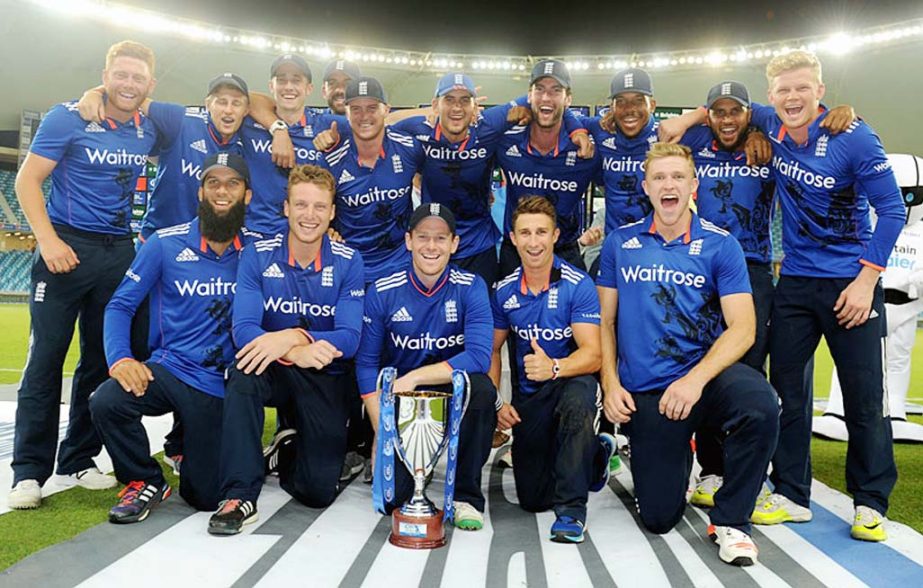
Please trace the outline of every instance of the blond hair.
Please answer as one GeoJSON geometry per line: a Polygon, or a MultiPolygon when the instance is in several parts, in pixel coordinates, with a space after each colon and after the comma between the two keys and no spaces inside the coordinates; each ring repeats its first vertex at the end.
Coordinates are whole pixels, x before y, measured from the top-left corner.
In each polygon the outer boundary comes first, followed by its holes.
{"type": "Polygon", "coordinates": [[[652,161],[669,157],[679,157],[686,160],[694,177],[695,173],[695,166],[691,151],[688,147],[682,145],[671,143],[659,142],[653,144],[648,151],[645,160],[644,167],[646,175],[652,161]]]}
{"type": "Polygon", "coordinates": [[[124,40],[111,46],[107,51],[105,65],[108,70],[111,66],[113,61],[119,57],[128,57],[144,61],[148,66],[152,77],[154,75],[155,67],[155,57],[153,51],[148,47],[140,43],[128,40],[124,40]]]}
{"type": "Polygon", "coordinates": [[[802,50],[794,50],[776,56],[766,65],[766,75],[769,85],[772,86],[774,78],[786,72],[803,68],[809,68],[814,74],[818,84],[822,83],[822,69],[820,61],[814,53],[802,50]]]}
{"type": "Polygon", "coordinates": [[[335,199],[336,187],[336,181],[330,172],[318,166],[309,164],[294,166],[289,175],[288,182],[288,195],[291,195],[291,188],[297,184],[306,183],[311,183],[321,188],[330,193],[332,203],[335,199]]]}

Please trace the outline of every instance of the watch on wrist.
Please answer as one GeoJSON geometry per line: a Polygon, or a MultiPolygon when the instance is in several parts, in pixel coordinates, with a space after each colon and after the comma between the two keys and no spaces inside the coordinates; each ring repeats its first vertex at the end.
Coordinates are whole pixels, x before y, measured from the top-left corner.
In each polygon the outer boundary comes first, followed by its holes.
{"type": "Polygon", "coordinates": [[[553,364],[552,367],[552,381],[558,378],[560,374],[561,369],[560,365],[559,360],[555,358],[556,359],[552,359],[553,364]]]}
{"type": "Polygon", "coordinates": [[[270,126],[269,129],[270,134],[280,130],[288,131],[288,124],[284,121],[280,119],[276,119],[270,126]]]}

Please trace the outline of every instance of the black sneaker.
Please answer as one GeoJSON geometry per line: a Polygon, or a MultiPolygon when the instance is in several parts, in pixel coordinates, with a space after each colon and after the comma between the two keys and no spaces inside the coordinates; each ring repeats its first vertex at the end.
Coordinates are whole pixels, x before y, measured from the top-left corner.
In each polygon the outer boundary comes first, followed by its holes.
{"type": "Polygon", "coordinates": [[[365,464],[365,460],[361,455],[353,451],[345,453],[344,461],[339,479],[340,482],[348,481],[364,470],[365,464]]]}
{"type": "Polygon", "coordinates": [[[165,482],[159,487],[153,484],[148,484],[142,481],[131,481],[118,495],[120,502],[109,510],[109,522],[117,524],[128,524],[143,521],[150,513],[153,508],[168,498],[172,492],[170,486],[165,482]]]}
{"type": "Polygon", "coordinates": [[[269,445],[263,450],[265,475],[277,474],[279,469],[279,455],[281,450],[285,447],[289,446],[293,443],[297,432],[293,429],[289,428],[277,431],[269,445]]]}
{"type": "Polygon", "coordinates": [[[258,520],[258,514],[255,503],[249,500],[231,499],[226,499],[219,504],[219,509],[209,518],[208,533],[215,535],[232,535],[240,533],[244,525],[252,523],[258,520]]]}

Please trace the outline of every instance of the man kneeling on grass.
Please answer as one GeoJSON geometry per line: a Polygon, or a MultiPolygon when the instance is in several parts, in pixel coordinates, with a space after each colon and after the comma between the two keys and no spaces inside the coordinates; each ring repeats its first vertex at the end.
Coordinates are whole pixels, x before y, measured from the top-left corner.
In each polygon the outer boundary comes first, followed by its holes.
{"type": "Polygon", "coordinates": [[[180,475],[180,494],[194,509],[213,510],[218,504],[218,463],[222,405],[225,370],[235,357],[231,337],[231,308],[235,290],[239,253],[246,242],[257,235],[242,228],[247,204],[251,197],[248,167],[239,155],[222,153],[210,157],[204,162],[198,217],[190,222],[157,231],[143,245],[105,310],[104,342],[111,377],[91,395],[90,405],[93,421],[113,461],[116,477],[128,486],[120,493],[120,501],[108,513],[112,523],[132,523],[144,520],[153,508],[172,493],[157,462],[153,459],[141,416],[155,416],[176,412],[184,424],[184,460],[180,475]],[[152,306],[161,310],[157,328],[151,334],[151,358],[143,364],[132,357],[130,350],[131,320],[139,305],[149,294],[152,306]]]}

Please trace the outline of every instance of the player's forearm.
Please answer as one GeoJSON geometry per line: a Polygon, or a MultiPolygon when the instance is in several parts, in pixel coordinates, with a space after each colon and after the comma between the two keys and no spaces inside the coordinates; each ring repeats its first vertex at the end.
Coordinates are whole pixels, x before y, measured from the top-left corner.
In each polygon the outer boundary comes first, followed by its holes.
{"type": "Polygon", "coordinates": [[[275,109],[276,105],[273,99],[269,96],[265,94],[251,91],[249,94],[250,103],[249,108],[249,114],[253,120],[268,130],[271,125],[278,119],[275,109]]]}
{"type": "Polygon", "coordinates": [[[880,216],[877,221],[873,234],[861,259],[861,263],[866,266],[870,266],[880,272],[886,268],[888,259],[899,236],[904,226],[904,217],[880,216]]]}
{"type": "Polygon", "coordinates": [[[420,108],[394,110],[390,111],[385,120],[386,125],[394,125],[406,119],[420,116],[427,117],[433,114],[432,107],[422,107],[420,108]]]}
{"type": "Polygon", "coordinates": [[[409,372],[402,377],[408,379],[413,383],[415,387],[426,386],[444,385],[451,382],[452,367],[446,361],[442,361],[437,363],[426,365],[409,372]]]}
{"type": "Polygon", "coordinates": [[[492,354],[490,367],[488,372],[488,376],[499,391],[501,374],[501,354],[499,349],[495,349],[492,354]]]}
{"type": "Polygon", "coordinates": [[[103,340],[107,364],[110,369],[120,360],[133,357],[131,350],[131,323],[136,310],[121,297],[113,297],[105,308],[103,340]]]}
{"type": "Polygon", "coordinates": [[[603,314],[603,319],[600,326],[601,330],[600,342],[601,360],[600,374],[604,392],[607,392],[606,387],[619,382],[618,373],[618,362],[616,337],[614,329],[615,325],[613,320],[606,320],[606,314],[603,314]]]}
{"type": "Polygon", "coordinates": [[[559,377],[573,377],[595,373],[600,370],[601,362],[601,355],[599,345],[583,345],[568,356],[564,358],[559,359],[560,370],[559,377]]]}

